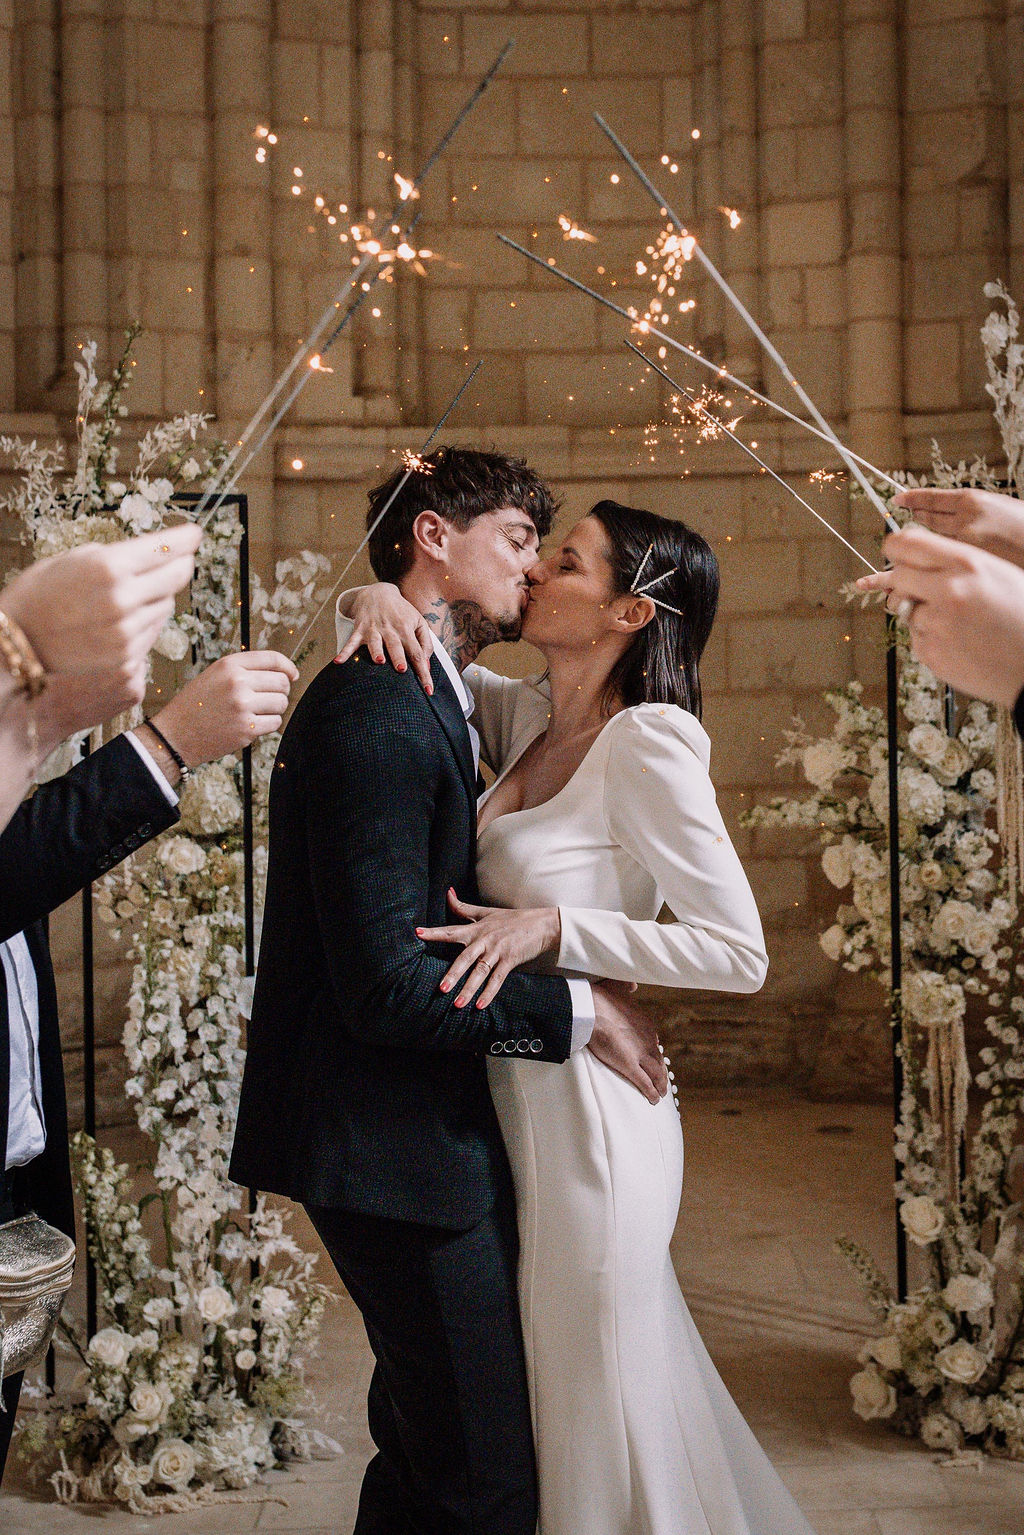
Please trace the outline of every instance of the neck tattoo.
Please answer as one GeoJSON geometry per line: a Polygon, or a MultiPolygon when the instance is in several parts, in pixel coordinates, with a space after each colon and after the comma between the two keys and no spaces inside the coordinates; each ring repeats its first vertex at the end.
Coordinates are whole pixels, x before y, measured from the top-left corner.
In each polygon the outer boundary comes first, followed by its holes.
{"type": "Polygon", "coordinates": [[[460,672],[466,668],[486,646],[508,637],[496,622],[486,617],[478,603],[460,600],[452,603],[438,597],[425,612],[424,617],[460,672]]]}

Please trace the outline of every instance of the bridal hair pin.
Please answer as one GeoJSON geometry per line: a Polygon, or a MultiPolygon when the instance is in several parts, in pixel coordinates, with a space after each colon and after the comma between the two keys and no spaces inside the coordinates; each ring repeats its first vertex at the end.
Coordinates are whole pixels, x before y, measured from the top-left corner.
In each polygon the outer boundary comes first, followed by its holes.
{"type": "Polygon", "coordinates": [[[650,588],[677,572],[679,567],[673,567],[641,586],[637,584],[653,551],[653,543],[651,543],[643,557],[633,579],[630,590],[634,594],[648,596],[652,603],[674,613],[681,618],[685,616],[681,610],[651,595],[650,588]]]}

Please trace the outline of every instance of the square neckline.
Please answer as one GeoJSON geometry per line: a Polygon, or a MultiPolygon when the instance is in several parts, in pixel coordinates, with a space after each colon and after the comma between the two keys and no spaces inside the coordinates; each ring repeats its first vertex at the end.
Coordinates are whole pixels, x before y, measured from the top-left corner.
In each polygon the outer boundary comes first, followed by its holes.
{"type": "MultiPolygon", "coordinates": [[[[548,807],[566,793],[586,765],[595,749],[605,736],[610,726],[628,710],[624,708],[617,711],[604,724],[563,786],[552,796],[536,805],[504,812],[494,817],[481,829],[478,824],[477,841],[497,823],[512,816],[522,816],[548,807]]],[[[531,735],[520,750],[501,771],[487,791],[486,797],[490,796],[498,786],[518,764],[532,745],[547,732],[546,725],[531,735]]]]}

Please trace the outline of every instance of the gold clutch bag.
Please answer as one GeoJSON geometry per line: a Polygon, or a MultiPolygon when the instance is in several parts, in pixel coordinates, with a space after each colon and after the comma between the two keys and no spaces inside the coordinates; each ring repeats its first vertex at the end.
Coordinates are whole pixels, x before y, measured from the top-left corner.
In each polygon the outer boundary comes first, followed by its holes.
{"type": "Polygon", "coordinates": [[[0,1379],[16,1374],[41,1361],[49,1346],[74,1272],[76,1252],[72,1239],[31,1212],[0,1225],[0,1379]]]}

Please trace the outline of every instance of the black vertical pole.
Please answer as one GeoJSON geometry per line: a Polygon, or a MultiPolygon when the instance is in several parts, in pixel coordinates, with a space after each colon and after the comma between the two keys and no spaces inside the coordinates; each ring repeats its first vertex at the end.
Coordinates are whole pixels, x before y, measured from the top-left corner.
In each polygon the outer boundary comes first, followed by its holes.
{"type": "MultiPolygon", "coordinates": [[[[83,989],[82,993],[83,1013],[83,1120],[85,1132],[95,1138],[96,1128],[96,1065],[93,915],[93,888],[90,882],[83,888],[81,900],[81,930],[83,989]]],[[[86,1336],[91,1338],[97,1330],[97,1277],[95,1265],[87,1254],[86,1263],[86,1336]]],[[[90,740],[87,735],[82,745],[82,758],[90,754],[90,740]]]]}
{"type": "MultiPolygon", "coordinates": [[[[898,753],[898,709],[897,622],[893,615],[887,615],[886,626],[887,649],[886,658],[889,830],[892,1064],[894,1119],[897,1124],[901,1118],[904,1075],[901,1051],[903,1036],[901,990],[902,974],[898,753]]],[[[908,1293],[907,1257],[907,1238],[897,1208],[895,1220],[898,1300],[903,1301],[908,1293]]],[[[896,1178],[902,1177],[902,1166],[896,1161],[896,1178]]]]}
{"type": "MultiPolygon", "coordinates": [[[[243,785],[243,875],[244,925],[244,964],[246,978],[255,974],[254,850],[252,748],[246,746],[242,755],[243,785]]],[[[249,537],[247,496],[240,495],[238,505],[242,534],[239,549],[240,648],[249,650],[251,642],[251,623],[249,537]]],[[[250,1216],[255,1212],[257,1196],[254,1187],[248,1190],[248,1205],[250,1216]]],[[[253,1259],[250,1264],[251,1279],[256,1280],[259,1266],[253,1259]]]]}

